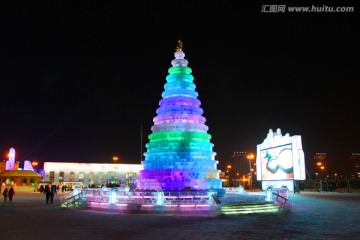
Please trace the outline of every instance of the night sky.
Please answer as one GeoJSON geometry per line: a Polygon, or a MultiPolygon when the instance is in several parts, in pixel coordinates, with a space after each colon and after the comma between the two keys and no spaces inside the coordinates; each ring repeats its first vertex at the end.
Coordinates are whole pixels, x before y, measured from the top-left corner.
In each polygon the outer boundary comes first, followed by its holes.
{"type": "MultiPolygon", "coordinates": [[[[342,169],[352,152],[360,152],[359,109],[359,38],[360,34],[358,9],[353,13],[261,13],[262,4],[237,4],[233,1],[166,1],[157,3],[153,1],[136,1],[76,2],[53,1],[36,5],[32,2],[17,4],[13,1],[11,6],[1,2],[0,73],[1,90],[0,151],[2,159],[7,159],[8,148],[15,147],[18,161],[22,164],[23,160],[112,163],[112,155],[120,156],[120,163],[140,163],[141,125],[143,129],[143,152],[148,139],[169,68],[173,59],[177,40],[181,39],[184,43],[184,51],[191,67],[199,95],[212,139],[220,169],[229,161],[234,151],[256,152],[256,144],[263,142],[269,130],[281,128],[283,134],[301,135],[308,169],[313,165],[312,155],[317,152],[326,152],[330,169],[342,169]]],[[[344,1],[339,1],[335,6],[354,6],[344,1]]]]}

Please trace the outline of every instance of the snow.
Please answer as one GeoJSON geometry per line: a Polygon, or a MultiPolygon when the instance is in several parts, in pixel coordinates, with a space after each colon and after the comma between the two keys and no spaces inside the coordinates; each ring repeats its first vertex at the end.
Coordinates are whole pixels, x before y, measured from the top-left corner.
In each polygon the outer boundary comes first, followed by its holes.
{"type": "MultiPolygon", "coordinates": [[[[290,211],[274,214],[261,214],[221,216],[192,216],[149,214],[129,214],[79,209],[64,209],[59,206],[59,195],[56,195],[53,205],[45,204],[45,195],[29,191],[17,190],[12,203],[0,201],[0,239],[10,239],[14,240],[29,239],[82,239],[86,240],[115,239],[203,239],[336,239],[360,239],[360,193],[314,192],[302,192],[298,194],[290,193],[291,207],[290,211]]],[[[236,194],[228,193],[220,200],[224,203],[247,202],[262,201],[265,196],[264,192],[250,192],[245,194],[236,194]]]]}

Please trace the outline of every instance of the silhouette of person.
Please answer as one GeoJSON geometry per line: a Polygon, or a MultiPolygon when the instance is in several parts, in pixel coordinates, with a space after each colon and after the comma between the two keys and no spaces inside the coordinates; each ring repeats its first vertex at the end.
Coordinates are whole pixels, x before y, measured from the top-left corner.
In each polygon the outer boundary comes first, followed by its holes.
{"type": "Polygon", "coordinates": [[[50,204],[53,204],[53,201],[55,193],[54,189],[52,188],[50,192],[50,204]]]}
{"type": "Polygon", "coordinates": [[[49,201],[51,194],[51,190],[49,186],[45,186],[45,188],[44,192],[46,196],[46,204],[50,203],[49,202],[49,201]]]}
{"type": "Polygon", "coordinates": [[[10,187],[8,194],[9,200],[11,203],[14,195],[15,195],[15,191],[14,191],[13,187],[10,187]]]}
{"type": "Polygon", "coordinates": [[[4,202],[7,202],[8,196],[8,190],[7,186],[4,190],[3,194],[4,198],[4,202]]]}

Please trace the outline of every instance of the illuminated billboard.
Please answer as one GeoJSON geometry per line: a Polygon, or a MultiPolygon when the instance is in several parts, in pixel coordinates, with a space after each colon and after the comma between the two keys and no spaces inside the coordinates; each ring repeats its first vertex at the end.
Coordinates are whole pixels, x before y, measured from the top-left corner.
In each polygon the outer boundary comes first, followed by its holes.
{"type": "Polygon", "coordinates": [[[277,180],[292,179],[294,178],[293,165],[292,152],[292,148],[291,144],[273,148],[265,149],[260,150],[261,161],[261,180],[277,180]]]}
{"type": "Polygon", "coordinates": [[[261,181],[288,180],[305,180],[306,177],[305,172],[305,162],[303,148],[302,150],[301,136],[297,135],[291,137],[288,133],[283,136],[279,128],[275,133],[270,129],[266,139],[261,144],[257,145],[257,157],[256,161],[257,167],[257,180],[261,181]]]}

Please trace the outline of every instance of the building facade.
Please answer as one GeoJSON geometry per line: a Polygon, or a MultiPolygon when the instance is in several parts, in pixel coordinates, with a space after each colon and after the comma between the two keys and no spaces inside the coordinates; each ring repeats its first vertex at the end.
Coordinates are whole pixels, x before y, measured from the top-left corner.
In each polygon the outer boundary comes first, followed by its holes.
{"type": "Polygon", "coordinates": [[[2,186],[26,187],[33,187],[35,186],[37,182],[41,180],[41,176],[40,174],[33,171],[27,170],[2,170],[4,171],[0,171],[0,182],[2,186]]]}
{"type": "Polygon", "coordinates": [[[92,185],[99,186],[113,184],[118,184],[122,186],[126,186],[135,187],[136,180],[139,178],[139,174],[143,167],[141,164],[111,164],[89,163],[74,163],[52,162],[45,162],[44,165],[45,177],[44,181],[49,181],[55,184],[66,184],[77,183],[81,185],[92,185]]]}

